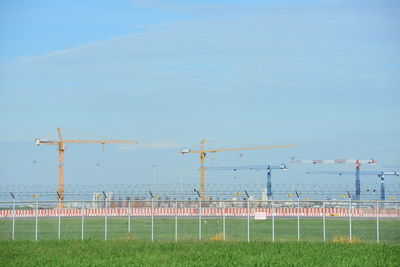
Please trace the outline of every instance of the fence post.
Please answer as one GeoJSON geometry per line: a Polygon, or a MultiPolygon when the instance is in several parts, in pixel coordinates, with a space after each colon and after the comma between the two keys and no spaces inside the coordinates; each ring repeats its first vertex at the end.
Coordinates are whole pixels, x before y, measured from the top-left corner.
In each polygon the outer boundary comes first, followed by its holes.
{"type": "Polygon", "coordinates": [[[199,197],[199,241],[201,241],[202,237],[201,221],[202,213],[201,197],[199,197]]]}
{"type": "Polygon", "coordinates": [[[105,240],[107,240],[108,234],[108,199],[106,195],[105,196],[105,240]]]}
{"type": "Polygon", "coordinates": [[[175,206],[175,242],[179,241],[178,240],[178,201],[176,201],[175,206]]]}
{"type": "Polygon", "coordinates": [[[81,201],[81,240],[84,240],[84,213],[85,215],[84,203],[85,202],[81,201]]]}
{"type": "Polygon", "coordinates": [[[131,231],[131,202],[132,201],[128,200],[128,233],[132,232],[131,231]]]}
{"type": "Polygon", "coordinates": [[[350,197],[349,200],[349,209],[348,207],[349,212],[348,210],[349,216],[349,240],[351,244],[352,242],[352,202],[350,197]]]}
{"type": "Polygon", "coordinates": [[[154,199],[152,195],[151,208],[151,240],[153,243],[154,239],[154,199]]]}
{"type": "MultiPolygon", "coordinates": [[[[300,208],[299,195],[297,198],[297,237],[299,243],[300,240],[300,208]]],[[[296,193],[297,195],[297,192],[296,193]]]]}
{"type": "Polygon", "coordinates": [[[223,238],[224,242],[226,239],[226,230],[225,219],[225,215],[226,203],[224,199],[223,204],[223,238]]]}
{"type": "Polygon", "coordinates": [[[380,242],[380,238],[379,233],[380,235],[379,222],[379,206],[378,208],[379,203],[377,200],[376,205],[376,225],[377,233],[376,231],[377,242],[378,244],[380,242]]]}
{"type": "Polygon", "coordinates": [[[58,203],[59,201],[58,206],[58,238],[60,241],[61,235],[61,206],[60,206],[61,204],[59,199],[58,203]]]}
{"type": "Polygon", "coordinates": [[[271,200],[272,214],[272,241],[275,242],[275,217],[274,219],[275,215],[275,211],[274,204],[273,200],[271,200]]]}
{"type": "Polygon", "coordinates": [[[326,242],[326,214],[325,205],[325,201],[323,201],[323,241],[326,242]]]}
{"type": "Polygon", "coordinates": [[[13,214],[12,229],[12,240],[15,240],[15,223],[16,209],[15,211],[16,207],[15,198],[13,195],[13,214]]]}
{"type": "MultiPolygon", "coordinates": [[[[247,200],[247,242],[250,242],[250,209],[249,204],[250,206],[250,199],[248,195],[247,200]]],[[[247,195],[247,192],[246,193],[247,195]]]]}
{"type": "Polygon", "coordinates": [[[35,209],[35,239],[37,242],[38,238],[38,202],[36,202],[35,209]]]}

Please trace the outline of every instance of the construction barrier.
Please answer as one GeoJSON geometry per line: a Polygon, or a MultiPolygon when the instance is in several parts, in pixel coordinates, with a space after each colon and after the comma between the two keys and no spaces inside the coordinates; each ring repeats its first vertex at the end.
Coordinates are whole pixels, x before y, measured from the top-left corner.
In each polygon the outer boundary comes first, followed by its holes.
{"type": "MultiPolygon", "coordinates": [[[[82,211],[84,211],[84,216],[113,216],[128,216],[129,212],[131,216],[152,216],[152,208],[101,208],[90,209],[88,208],[83,209],[77,208],[66,208],[56,209],[37,209],[37,217],[55,217],[59,216],[66,217],[75,217],[82,216],[82,211]]],[[[294,216],[323,217],[324,208],[277,208],[273,209],[269,208],[250,208],[249,211],[250,216],[255,216],[255,213],[264,212],[270,217],[274,211],[274,216],[294,216]]],[[[201,216],[247,216],[248,208],[201,208],[201,216]]],[[[200,212],[198,208],[154,208],[154,216],[198,216],[200,212]]],[[[355,217],[377,217],[377,210],[373,208],[352,208],[351,215],[355,217]]],[[[349,216],[350,208],[325,208],[325,216],[330,216],[345,217],[349,216]]],[[[384,209],[380,208],[378,211],[378,217],[400,218],[400,209],[384,209]]],[[[15,217],[36,217],[36,209],[15,209],[15,217]]],[[[13,209],[0,210],[0,218],[8,218],[13,217],[13,209]]]]}

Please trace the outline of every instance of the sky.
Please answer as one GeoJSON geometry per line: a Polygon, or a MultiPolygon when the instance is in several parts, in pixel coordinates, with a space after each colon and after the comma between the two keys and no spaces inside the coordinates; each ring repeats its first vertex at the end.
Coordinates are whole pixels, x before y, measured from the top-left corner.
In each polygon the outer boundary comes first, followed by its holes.
{"type": "MultiPolygon", "coordinates": [[[[364,169],[382,170],[384,165],[400,165],[400,110],[399,106],[400,92],[400,2],[385,0],[307,0],[233,1],[159,0],[145,1],[123,0],[52,1],[40,0],[2,0],[0,4],[0,121],[0,185],[26,184],[32,185],[57,183],[57,149],[53,146],[35,146],[34,138],[57,139],[57,126],[62,128],[65,139],[136,139],[139,145],[114,145],[78,144],[68,145],[65,154],[65,184],[135,184],[179,182],[182,174],[184,183],[198,183],[198,154],[181,155],[177,152],[183,147],[198,149],[200,139],[207,139],[207,148],[228,148],[298,144],[299,148],[217,153],[208,157],[207,165],[219,166],[289,163],[291,156],[300,159],[376,159],[378,166],[363,166],[364,169]]],[[[353,179],[346,177],[318,177],[304,174],[308,170],[338,170],[344,167],[337,165],[309,166],[296,166],[294,174],[295,183],[353,183],[353,179]]],[[[235,178],[231,172],[207,173],[207,183],[233,183],[234,178],[241,183],[255,183],[254,172],[244,172],[235,178]]],[[[290,183],[290,175],[276,172],[276,183],[290,183]]],[[[368,177],[368,182],[376,182],[376,177],[368,177]]]]}

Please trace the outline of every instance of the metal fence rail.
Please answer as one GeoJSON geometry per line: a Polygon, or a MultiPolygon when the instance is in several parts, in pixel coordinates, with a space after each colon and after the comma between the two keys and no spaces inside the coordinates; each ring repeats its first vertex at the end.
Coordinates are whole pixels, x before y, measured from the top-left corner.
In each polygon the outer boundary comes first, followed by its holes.
{"type": "Polygon", "coordinates": [[[289,201],[275,200],[251,200],[251,199],[231,201],[208,201],[194,200],[190,201],[162,200],[153,197],[149,200],[136,200],[112,201],[107,199],[92,201],[74,201],[56,202],[52,201],[0,202],[0,239],[23,240],[65,239],[144,240],[154,241],[159,240],[179,241],[184,240],[200,240],[204,241],[215,240],[268,241],[274,242],[279,241],[352,242],[377,242],[400,243],[400,202],[364,201],[339,200],[329,201],[293,200],[289,201]]]}

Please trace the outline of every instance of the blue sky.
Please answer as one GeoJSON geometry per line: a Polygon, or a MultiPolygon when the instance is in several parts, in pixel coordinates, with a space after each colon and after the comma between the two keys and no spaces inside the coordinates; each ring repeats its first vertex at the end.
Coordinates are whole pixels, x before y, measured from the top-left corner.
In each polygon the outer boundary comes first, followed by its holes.
{"type": "MultiPolygon", "coordinates": [[[[198,158],[194,155],[186,155],[182,163],[177,152],[180,147],[198,148],[198,140],[206,138],[212,148],[269,145],[299,144],[302,148],[278,150],[243,152],[242,162],[249,164],[288,162],[291,156],[304,159],[373,158],[383,164],[400,164],[400,109],[398,104],[400,79],[400,4],[395,1],[370,0],[211,1],[16,1],[0,1],[0,32],[2,39],[0,46],[0,184],[54,184],[57,176],[57,156],[55,147],[36,147],[33,141],[35,137],[57,138],[55,127],[65,128],[65,138],[94,138],[81,132],[118,139],[138,139],[141,145],[109,145],[104,153],[95,145],[70,145],[66,152],[66,183],[76,184],[111,183],[149,183],[152,178],[152,165],[157,165],[159,183],[178,182],[180,167],[183,163],[185,183],[197,183],[198,158]]],[[[210,159],[210,165],[240,165],[239,152],[217,154],[215,159],[210,159]]],[[[300,166],[296,171],[297,182],[317,182],[315,177],[307,176],[302,172],[311,168],[337,169],[341,166],[300,166]]],[[[210,174],[211,183],[232,183],[232,174],[210,174]]],[[[254,182],[253,174],[245,174],[241,182],[254,182]]],[[[289,183],[287,174],[277,175],[280,182],[289,183]]],[[[335,178],[339,182],[354,182],[345,177],[335,178]]]]}

